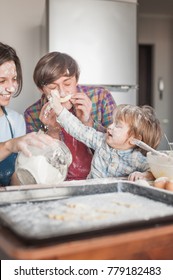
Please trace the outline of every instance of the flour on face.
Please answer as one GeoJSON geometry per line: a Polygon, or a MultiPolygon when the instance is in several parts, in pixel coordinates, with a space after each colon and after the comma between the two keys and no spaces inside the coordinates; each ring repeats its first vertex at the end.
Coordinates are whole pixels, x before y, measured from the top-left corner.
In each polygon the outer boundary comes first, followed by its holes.
{"type": "Polygon", "coordinates": [[[1,65],[0,66],[0,95],[3,96],[5,95],[7,97],[9,94],[14,93],[17,91],[18,86],[17,79],[17,75],[15,63],[12,61],[8,61],[10,62],[6,62],[1,65]]]}

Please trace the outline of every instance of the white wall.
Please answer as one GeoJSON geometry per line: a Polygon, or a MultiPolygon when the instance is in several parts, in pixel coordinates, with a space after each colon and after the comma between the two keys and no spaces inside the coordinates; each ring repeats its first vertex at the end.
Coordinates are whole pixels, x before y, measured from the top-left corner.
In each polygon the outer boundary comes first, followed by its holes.
{"type": "MultiPolygon", "coordinates": [[[[154,87],[153,91],[154,99],[154,105],[157,114],[161,122],[163,131],[166,133],[171,142],[173,139],[173,120],[172,116],[173,92],[173,75],[172,77],[173,69],[173,20],[171,17],[161,16],[153,16],[140,16],[138,23],[138,42],[141,44],[153,44],[154,48],[154,66],[153,64],[154,72],[154,87]],[[158,85],[158,81],[159,77],[163,78],[165,86],[164,92],[162,101],[159,98],[158,85]]],[[[165,139],[162,145],[162,149],[167,148],[165,139]]]]}
{"type": "Polygon", "coordinates": [[[46,0],[0,0],[0,41],[14,47],[17,53],[20,58],[23,70],[24,85],[21,94],[10,103],[10,107],[21,113],[30,105],[41,96],[34,84],[32,76],[34,68],[37,62],[42,55],[47,51],[46,46],[46,41],[44,36],[45,30],[45,6],[46,0]]]}

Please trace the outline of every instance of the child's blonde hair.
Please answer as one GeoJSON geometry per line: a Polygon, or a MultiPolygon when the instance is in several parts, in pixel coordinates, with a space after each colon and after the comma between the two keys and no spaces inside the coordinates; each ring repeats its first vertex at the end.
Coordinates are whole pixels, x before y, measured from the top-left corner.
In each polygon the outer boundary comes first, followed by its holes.
{"type": "MultiPolygon", "coordinates": [[[[162,134],[161,129],[160,122],[156,116],[154,109],[150,106],[146,105],[142,106],[129,105],[125,104],[121,104],[116,107],[114,111],[114,122],[122,121],[128,124],[130,129],[129,130],[129,136],[133,136],[136,138],[141,140],[150,146],[155,149],[157,148],[161,140],[162,134]]],[[[142,154],[146,154],[146,151],[141,150],[142,154]]]]}

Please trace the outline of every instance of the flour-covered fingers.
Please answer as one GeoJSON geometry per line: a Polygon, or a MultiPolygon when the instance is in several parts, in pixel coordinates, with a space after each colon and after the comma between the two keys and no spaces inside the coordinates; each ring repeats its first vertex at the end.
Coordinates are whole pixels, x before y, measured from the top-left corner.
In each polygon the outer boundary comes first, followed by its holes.
{"type": "Polygon", "coordinates": [[[139,180],[144,178],[143,174],[140,172],[136,172],[138,171],[131,173],[128,178],[128,180],[133,181],[139,180]]]}
{"type": "Polygon", "coordinates": [[[74,105],[78,106],[76,105],[82,105],[82,104],[86,106],[86,109],[87,107],[90,111],[92,108],[92,103],[88,96],[84,93],[77,93],[73,94],[73,95],[71,99],[71,101],[74,105]]]}
{"type": "Polygon", "coordinates": [[[92,103],[88,96],[84,93],[75,93],[71,99],[71,101],[74,107],[76,112],[76,116],[84,123],[87,123],[90,118],[92,109],[92,103]]]}
{"type": "Polygon", "coordinates": [[[33,133],[29,133],[26,135],[21,137],[15,138],[14,138],[12,143],[11,144],[11,151],[14,152],[23,152],[26,156],[30,156],[32,155],[30,150],[29,147],[32,146],[40,148],[44,148],[49,145],[53,145],[55,142],[55,140],[51,137],[45,134],[35,133],[37,132],[31,132],[33,133]]]}

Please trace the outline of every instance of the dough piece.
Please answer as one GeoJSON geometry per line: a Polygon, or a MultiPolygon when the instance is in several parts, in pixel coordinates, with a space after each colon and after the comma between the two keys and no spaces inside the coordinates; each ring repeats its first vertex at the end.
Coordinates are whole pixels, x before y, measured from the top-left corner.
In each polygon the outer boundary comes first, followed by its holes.
{"type": "Polygon", "coordinates": [[[60,98],[60,102],[63,103],[64,103],[70,100],[72,96],[72,94],[69,94],[63,97],[60,97],[60,95],[58,91],[58,89],[57,91],[56,89],[52,91],[56,96],[60,98]]]}
{"type": "Polygon", "coordinates": [[[69,94],[64,97],[60,97],[60,102],[63,103],[64,103],[70,100],[72,96],[72,94],[69,94]]]}

